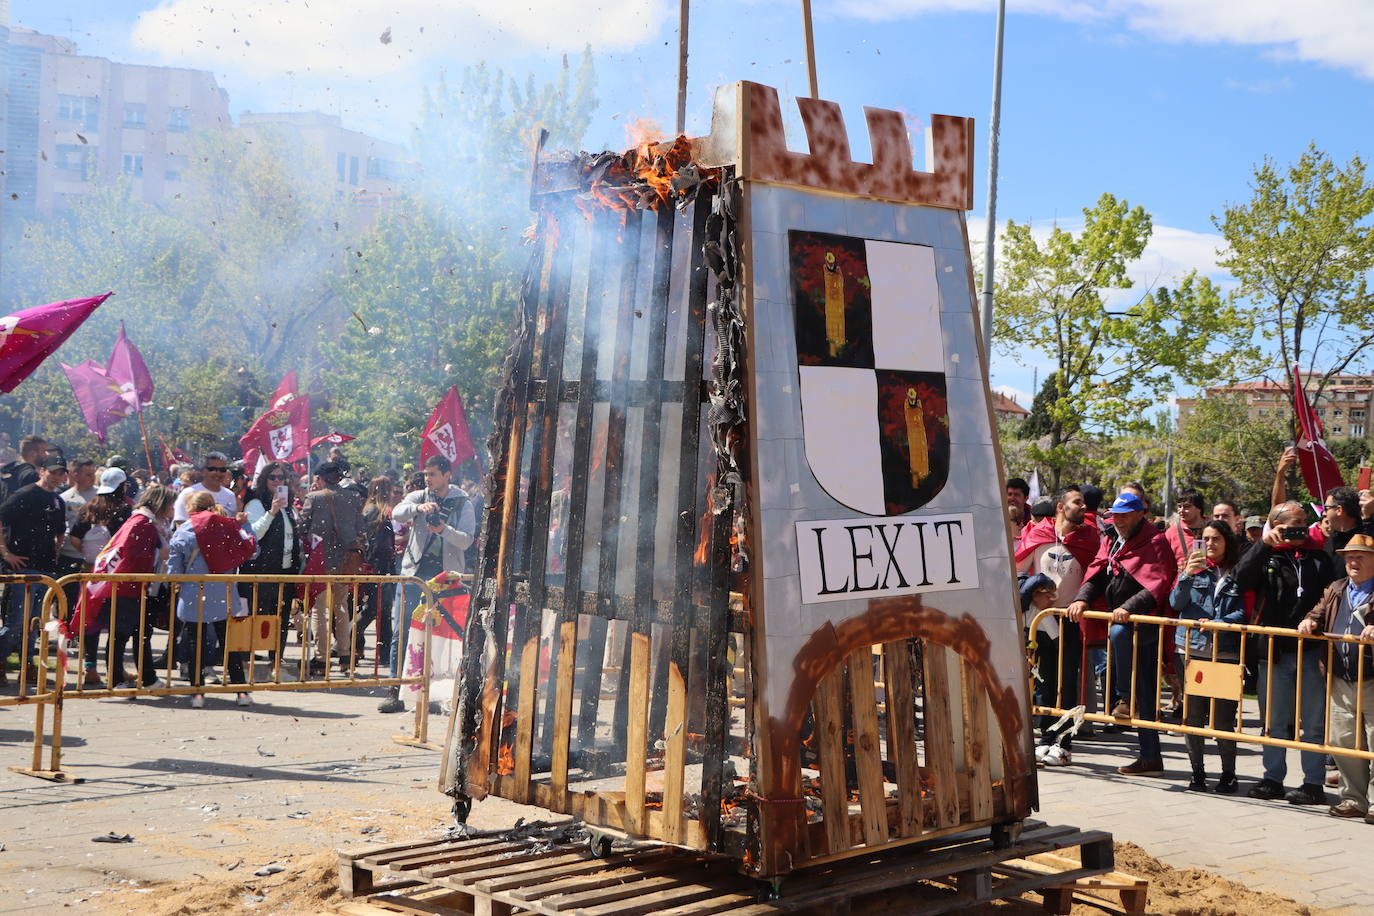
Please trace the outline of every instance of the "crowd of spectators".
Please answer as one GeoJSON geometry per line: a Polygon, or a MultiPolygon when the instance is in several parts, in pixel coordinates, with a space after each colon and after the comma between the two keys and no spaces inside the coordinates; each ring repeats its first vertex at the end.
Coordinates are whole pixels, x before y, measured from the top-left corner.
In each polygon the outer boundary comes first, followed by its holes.
{"type": "MultiPolygon", "coordinates": [[[[209,451],[198,465],[173,465],[166,475],[150,475],[116,454],[104,460],[68,459],[39,436],[27,436],[0,469],[0,562],[5,572],[60,578],[73,573],[134,572],[192,575],[239,573],[270,577],[257,582],[185,584],[176,590],[175,606],[160,587],[124,582],[106,590],[72,583],[66,588],[74,653],[80,653],[80,687],[160,687],[171,666],[153,653],[154,630],[169,626],[158,611],[175,616],[177,637],[168,648],[180,679],[197,687],[218,675],[223,683],[248,685],[245,666],[259,660],[275,666],[293,631],[302,647],[300,676],[319,677],[332,664],[349,673],[367,652],[367,628],[375,634],[376,663],[398,677],[405,658],[406,614],[419,596],[384,583],[356,589],[282,583],[279,577],[299,574],[372,575],[462,573],[475,559],[476,519],[483,499],[475,481],[451,482],[453,467],[441,456],[430,457],[420,473],[356,471],[338,447],[305,475],[301,468],[271,461],[249,473],[222,453],[209,451]],[[279,644],[263,656],[224,651],[228,619],[252,613],[278,616],[279,644]]],[[[27,658],[29,684],[36,680],[33,662],[44,585],[7,586],[0,629],[0,688],[8,685],[13,666],[27,658]]],[[[380,707],[389,713],[405,709],[397,690],[380,707]]],[[[239,706],[253,703],[247,688],[235,697],[239,706]]],[[[204,694],[192,694],[191,706],[204,707],[204,694]]]]}
{"type": "MultiPolygon", "coordinates": [[[[1290,449],[1281,462],[1274,502],[1264,514],[1246,514],[1231,500],[1209,504],[1192,488],[1173,493],[1176,510],[1168,518],[1153,515],[1145,488],[1132,482],[1107,504],[1098,486],[1066,486],[1049,499],[1031,500],[1029,484],[1016,477],[1008,482],[1006,495],[1024,611],[1036,622],[1031,641],[1035,703],[1067,714],[1039,717],[1036,761],[1045,766],[1071,765],[1073,740],[1093,731],[1074,711],[1096,712],[1099,700],[1122,731],[1133,721],[1175,723],[1212,732],[1220,761],[1219,778],[1209,784],[1203,734],[1184,734],[1191,775],[1188,790],[1237,793],[1236,742],[1223,736],[1239,728],[1242,712],[1237,699],[1188,694],[1182,678],[1211,664],[1244,667],[1246,691],[1256,696],[1266,736],[1319,746],[1374,748],[1374,654],[1369,646],[1304,638],[1327,634],[1354,636],[1374,645],[1374,616],[1368,613],[1374,586],[1374,495],[1343,486],[1328,491],[1315,522],[1303,504],[1286,499],[1281,480],[1295,459],[1290,449]],[[1293,632],[1267,635],[1172,623],[1176,620],[1256,625],[1293,632]],[[1063,614],[1039,614],[1049,608],[1064,608],[1063,614]],[[1087,611],[1110,613],[1108,621],[1087,611]]],[[[1307,805],[1327,804],[1326,786],[1337,786],[1341,796],[1328,810],[1332,816],[1374,818],[1370,761],[1337,754],[1333,763],[1321,750],[1299,750],[1300,781],[1288,783],[1288,748],[1262,746],[1263,777],[1246,790],[1251,797],[1307,805]]],[[[1136,727],[1137,758],[1118,768],[1122,775],[1157,776],[1165,773],[1158,728],[1136,727]]]]}

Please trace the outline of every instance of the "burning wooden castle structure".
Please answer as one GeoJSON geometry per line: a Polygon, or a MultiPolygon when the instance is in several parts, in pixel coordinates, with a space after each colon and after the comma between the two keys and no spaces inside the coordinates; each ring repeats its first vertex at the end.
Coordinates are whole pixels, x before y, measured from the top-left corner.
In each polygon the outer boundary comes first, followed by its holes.
{"type": "Polygon", "coordinates": [[[564,812],[627,834],[737,857],[745,873],[774,878],[797,868],[977,827],[1011,831],[1037,805],[1022,631],[1001,497],[1002,485],[963,212],[971,206],[972,121],[935,115],[927,130],[927,170],[916,171],[902,115],[866,108],[872,163],[854,162],[838,105],[799,98],[809,152],[788,150],[777,92],[745,81],[719,91],[711,136],[601,155],[538,152],[531,199],[536,218],[532,255],[497,406],[483,543],[441,784],[462,806],[491,794],[564,812]]]}

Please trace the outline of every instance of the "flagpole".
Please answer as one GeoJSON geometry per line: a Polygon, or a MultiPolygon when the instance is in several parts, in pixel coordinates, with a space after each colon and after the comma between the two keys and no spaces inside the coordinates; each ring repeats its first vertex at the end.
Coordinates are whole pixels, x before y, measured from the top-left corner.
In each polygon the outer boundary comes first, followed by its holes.
{"type": "Polygon", "coordinates": [[[145,450],[145,456],[147,463],[149,476],[155,474],[155,470],[152,461],[148,437],[142,414],[141,406],[137,412],[138,420],[145,450]]]}

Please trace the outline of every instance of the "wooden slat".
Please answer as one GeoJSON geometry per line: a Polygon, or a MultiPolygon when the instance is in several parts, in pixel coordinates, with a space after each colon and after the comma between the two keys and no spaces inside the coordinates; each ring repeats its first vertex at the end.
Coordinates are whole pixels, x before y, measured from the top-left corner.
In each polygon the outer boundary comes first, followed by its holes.
{"type": "Polygon", "coordinates": [[[585,864],[589,861],[599,862],[604,866],[604,860],[596,860],[588,850],[565,847],[561,848],[554,847],[533,858],[522,861],[504,861],[486,869],[454,876],[446,884],[475,885],[489,879],[520,875],[529,880],[529,875],[543,872],[562,866],[585,864]]]}
{"type": "Polygon", "coordinates": [[[986,691],[978,674],[966,660],[961,659],[961,676],[963,695],[965,768],[969,777],[969,802],[970,816],[977,821],[993,816],[994,810],[988,735],[988,703],[986,691]]]}
{"type": "Polygon", "coordinates": [[[555,798],[554,810],[565,811],[567,806],[568,759],[572,737],[571,732],[572,690],[575,671],[575,657],[577,638],[577,620],[574,614],[571,620],[565,618],[560,621],[558,631],[558,656],[555,695],[557,699],[551,736],[552,748],[551,783],[555,798]]]}
{"type": "Polygon", "coordinates": [[[687,883],[680,870],[675,869],[668,873],[651,875],[636,875],[616,884],[559,894],[542,899],[542,905],[557,912],[577,910],[580,915],[588,913],[590,907],[620,902],[630,898],[648,894],[654,891],[681,886],[687,883]]]}
{"type": "Polygon", "coordinates": [[[819,762],[822,797],[822,810],[827,852],[832,854],[849,848],[848,805],[844,742],[843,701],[843,669],[838,665],[820,679],[813,699],[814,725],[819,762]]]}
{"type": "Polygon", "coordinates": [[[668,667],[667,717],[665,727],[664,787],[663,795],[664,832],[662,839],[670,843],[682,843],[685,832],[685,818],[683,812],[683,801],[687,728],[687,695],[686,672],[679,667],[677,658],[672,658],[668,667]]]}
{"type": "Polygon", "coordinates": [[[668,856],[651,861],[609,868],[604,862],[602,870],[559,880],[512,889],[504,895],[519,902],[539,902],[541,907],[556,908],[548,898],[556,897],[600,889],[620,887],[626,883],[661,874],[678,872],[692,864],[696,860],[668,856]]]}
{"type": "Polygon", "coordinates": [[[935,798],[935,824],[940,827],[954,826],[959,820],[958,786],[953,752],[955,739],[952,716],[952,696],[947,661],[950,650],[929,640],[923,644],[923,659],[925,668],[923,708],[925,752],[935,798]]]}
{"type": "MultiPolygon", "coordinates": [[[[527,633],[523,646],[517,647],[520,653],[519,670],[522,674],[518,683],[518,699],[513,752],[515,788],[512,796],[515,801],[529,804],[531,793],[531,762],[533,742],[533,731],[537,715],[536,707],[537,699],[539,628],[536,621],[534,626],[526,626],[527,633]]],[[[537,619],[539,615],[533,609],[525,609],[525,616],[537,619]]]]}
{"type": "Polygon", "coordinates": [[[519,844],[495,838],[456,843],[450,842],[415,848],[408,851],[371,855],[357,860],[360,864],[375,868],[385,868],[403,870],[418,867],[432,862],[459,859],[481,854],[493,848],[512,849],[519,848],[519,844]]]}
{"type": "Polygon", "coordinates": [[[888,839],[886,800],[882,766],[879,727],[878,725],[871,648],[864,646],[849,653],[848,662],[853,708],[854,734],[854,748],[861,808],[863,817],[865,845],[881,844],[888,839]]]}
{"type": "Polygon", "coordinates": [[[630,832],[642,836],[647,834],[647,820],[644,806],[649,682],[650,637],[648,633],[631,632],[630,675],[628,686],[629,696],[627,711],[627,753],[625,783],[627,825],[630,832]]]}
{"type": "MultiPolygon", "coordinates": [[[[475,891],[486,893],[496,893],[516,888],[549,885],[560,879],[602,872],[614,868],[618,859],[599,859],[586,854],[580,862],[550,867],[535,867],[541,863],[524,863],[530,870],[521,872],[517,866],[499,877],[479,879],[474,886],[475,891]]],[[[636,852],[626,860],[626,864],[632,864],[640,868],[646,867],[650,861],[668,854],[668,849],[660,847],[636,852]]]]}
{"type": "Polygon", "coordinates": [[[896,776],[900,817],[897,828],[898,836],[916,836],[923,830],[923,811],[915,721],[910,641],[900,640],[884,644],[883,651],[887,724],[887,742],[888,758],[893,762],[896,776]]]}

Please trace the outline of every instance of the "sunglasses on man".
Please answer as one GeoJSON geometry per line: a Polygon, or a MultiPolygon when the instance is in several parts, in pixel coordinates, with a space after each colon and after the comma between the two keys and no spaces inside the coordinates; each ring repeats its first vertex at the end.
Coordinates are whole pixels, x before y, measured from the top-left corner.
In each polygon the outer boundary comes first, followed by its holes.
{"type": "Polygon", "coordinates": [[[223,473],[228,471],[227,466],[206,466],[202,469],[208,473],[210,472],[223,473]]]}

